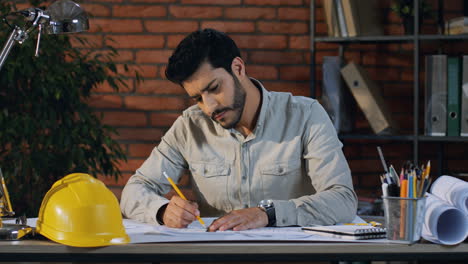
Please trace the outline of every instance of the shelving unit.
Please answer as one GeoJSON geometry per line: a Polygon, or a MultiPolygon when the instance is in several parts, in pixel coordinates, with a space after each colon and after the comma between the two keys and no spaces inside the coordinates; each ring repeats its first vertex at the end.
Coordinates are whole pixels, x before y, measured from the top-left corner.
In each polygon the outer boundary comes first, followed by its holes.
{"type": "MultiPolygon", "coordinates": [[[[333,43],[339,45],[338,52],[339,56],[343,57],[347,45],[358,43],[413,43],[413,132],[409,135],[387,135],[383,136],[372,134],[343,134],[338,136],[343,140],[351,140],[355,139],[366,140],[382,140],[405,141],[412,142],[413,146],[412,156],[414,164],[419,164],[419,142],[436,142],[440,143],[439,147],[440,153],[438,154],[439,174],[440,176],[443,165],[443,149],[442,144],[449,142],[468,142],[468,137],[438,137],[421,135],[419,125],[420,118],[419,114],[420,102],[419,93],[420,95],[420,74],[421,70],[419,64],[421,52],[420,49],[421,41],[461,41],[468,40],[468,35],[440,35],[436,34],[430,35],[420,35],[418,30],[420,21],[418,20],[419,14],[419,9],[418,0],[413,0],[413,4],[415,8],[414,25],[414,34],[410,35],[361,36],[353,37],[338,37],[316,36],[316,0],[310,0],[310,9],[310,57],[311,64],[310,71],[310,90],[311,96],[315,96],[316,94],[316,43],[333,43]]],[[[443,1],[439,0],[438,24],[441,28],[444,20],[443,15],[443,1]]]]}

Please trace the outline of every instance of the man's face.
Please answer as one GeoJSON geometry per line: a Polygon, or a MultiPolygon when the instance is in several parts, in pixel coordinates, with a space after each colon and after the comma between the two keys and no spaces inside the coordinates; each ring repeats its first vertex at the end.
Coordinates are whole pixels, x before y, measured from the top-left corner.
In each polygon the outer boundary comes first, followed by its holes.
{"type": "Polygon", "coordinates": [[[226,129],[235,128],[241,119],[244,108],[246,94],[244,89],[236,76],[232,75],[222,68],[213,68],[210,63],[204,62],[200,66],[196,72],[187,80],[183,82],[183,86],[189,95],[198,105],[206,115],[226,129]]]}

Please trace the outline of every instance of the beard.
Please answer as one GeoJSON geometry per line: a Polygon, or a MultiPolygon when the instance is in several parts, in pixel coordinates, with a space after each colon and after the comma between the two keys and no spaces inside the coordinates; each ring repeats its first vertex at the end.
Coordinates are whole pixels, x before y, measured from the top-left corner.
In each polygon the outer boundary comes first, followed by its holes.
{"type": "Polygon", "coordinates": [[[211,118],[214,121],[220,124],[223,128],[228,129],[235,128],[241,119],[245,104],[246,98],[246,93],[242,85],[235,75],[231,74],[234,82],[234,101],[232,105],[213,111],[211,118]],[[215,116],[226,111],[231,111],[234,113],[234,117],[231,120],[224,123],[224,117],[220,122],[214,118],[215,116]]]}

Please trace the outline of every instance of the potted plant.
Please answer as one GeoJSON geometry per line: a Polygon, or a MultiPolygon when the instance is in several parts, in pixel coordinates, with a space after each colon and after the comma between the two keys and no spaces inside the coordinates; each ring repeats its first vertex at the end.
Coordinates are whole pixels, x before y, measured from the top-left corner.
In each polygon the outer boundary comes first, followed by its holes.
{"type": "MultiPolygon", "coordinates": [[[[119,161],[126,160],[125,153],[118,143],[110,137],[115,133],[113,128],[102,124],[100,119],[86,102],[90,97],[92,90],[106,81],[116,90],[124,84],[123,75],[118,73],[113,58],[118,54],[114,48],[108,47],[105,54],[96,53],[94,49],[81,50],[71,45],[70,39],[78,35],[42,35],[39,58],[33,57],[36,42],[33,31],[23,45],[15,45],[0,72],[0,167],[4,174],[14,208],[18,215],[37,216],[42,199],[47,191],[55,181],[72,172],[88,173],[94,176],[100,174],[118,178],[121,174],[117,167],[119,161]]],[[[0,24],[0,46],[4,45],[11,29],[3,20],[0,24]]],[[[0,1],[0,16],[3,17],[13,11],[13,5],[5,1],[0,1]]],[[[31,6],[39,6],[45,0],[30,0],[31,6]]]]}
{"type": "MultiPolygon", "coordinates": [[[[392,11],[396,13],[402,20],[404,28],[405,34],[414,34],[414,18],[415,10],[413,5],[414,1],[412,0],[395,0],[391,7],[392,11]]],[[[421,26],[423,19],[432,17],[432,11],[430,5],[424,0],[418,0],[419,4],[419,26],[421,26]]]]}

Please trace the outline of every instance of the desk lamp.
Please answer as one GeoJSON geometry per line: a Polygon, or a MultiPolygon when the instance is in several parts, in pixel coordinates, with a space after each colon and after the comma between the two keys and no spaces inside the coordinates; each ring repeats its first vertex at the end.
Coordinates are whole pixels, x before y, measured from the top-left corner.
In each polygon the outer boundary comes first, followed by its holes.
{"type": "Polygon", "coordinates": [[[10,25],[5,17],[4,21],[12,28],[12,31],[0,54],[0,70],[15,43],[23,44],[28,37],[29,34],[37,25],[38,29],[38,34],[35,55],[37,57],[39,52],[39,48],[42,31],[44,29],[46,34],[53,34],[74,33],[89,30],[89,23],[87,14],[79,5],[69,0],[59,0],[50,5],[45,11],[39,8],[30,8],[20,11],[11,13],[11,15],[23,15],[28,23],[23,27],[16,25],[10,25]]]}
{"type": "Polygon", "coordinates": [[[0,239],[5,240],[14,240],[19,239],[32,232],[33,231],[32,227],[26,225],[26,221],[25,217],[21,217],[17,219],[15,224],[8,223],[4,223],[2,217],[12,217],[15,213],[12,208],[11,203],[9,198],[9,194],[5,183],[1,169],[0,170],[0,239]]]}
{"type": "MultiPolygon", "coordinates": [[[[59,34],[80,32],[89,29],[89,24],[88,17],[84,10],[77,4],[69,0],[58,0],[52,4],[45,10],[38,8],[30,8],[20,11],[11,13],[8,15],[20,15],[25,17],[26,21],[25,25],[21,27],[17,25],[10,25],[5,17],[4,21],[11,27],[12,31],[0,54],[0,71],[4,63],[12,48],[16,43],[23,44],[35,27],[38,27],[38,34],[35,55],[37,57],[39,52],[39,48],[42,30],[47,34],[59,34]]],[[[8,193],[1,170],[0,171],[0,240],[16,240],[32,232],[34,229],[26,225],[26,219],[22,218],[17,218],[15,224],[3,222],[2,217],[11,217],[15,214],[12,208],[8,193]]]]}

